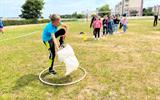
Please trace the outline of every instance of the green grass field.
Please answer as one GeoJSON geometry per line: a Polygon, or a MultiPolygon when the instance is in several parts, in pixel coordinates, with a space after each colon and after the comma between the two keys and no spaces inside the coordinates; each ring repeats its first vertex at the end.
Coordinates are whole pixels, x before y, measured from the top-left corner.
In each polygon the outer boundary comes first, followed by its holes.
{"type": "MultiPolygon", "coordinates": [[[[57,87],[50,86],[42,84],[38,79],[38,74],[44,69],[48,67],[48,52],[41,40],[41,34],[45,25],[35,25],[23,26],[5,27],[5,34],[0,34],[0,100],[160,100],[160,24],[155,31],[155,29],[153,29],[151,20],[129,20],[129,28],[127,34],[116,34],[112,36],[108,36],[98,41],[93,40],[92,31],[89,27],[89,23],[81,22],[70,22],[66,23],[69,27],[68,37],[66,39],[66,43],[69,43],[74,49],[81,66],[87,70],[87,76],[84,80],[77,84],[69,86],[57,87]],[[88,33],[88,41],[83,41],[79,33],[82,31],[88,33]],[[22,38],[14,39],[15,37],[28,34],[34,32],[36,33],[22,38]],[[10,39],[12,40],[2,41],[5,39],[10,39]]],[[[78,71],[73,73],[70,77],[62,78],[64,80],[60,80],[56,77],[56,82],[68,82],[75,79],[79,77],[81,73],[78,71]]],[[[56,57],[56,64],[58,64],[56,57]]],[[[52,79],[50,75],[49,77],[52,79]]]]}

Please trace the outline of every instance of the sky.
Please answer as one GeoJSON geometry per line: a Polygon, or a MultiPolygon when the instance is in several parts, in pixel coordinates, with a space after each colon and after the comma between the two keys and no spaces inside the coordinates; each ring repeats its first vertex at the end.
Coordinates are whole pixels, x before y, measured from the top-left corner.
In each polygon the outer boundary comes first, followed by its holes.
{"type": "MultiPolygon", "coordinates": [[[[43,16],[46,18],[48,18],[49,15],[53,13],[62,14],[70,14],[76,11],[80,12],[90,10],[88,11],[92,11],[99,7],[103,6],[105,4],[109,4],[110,8],[114,9],[115,5],[119,3],[122,0],[44,0],[45,3],[44,8],[42,12],[43,12],[43,16]]],[[[21,7],[25,2],[25,0],[0,0],[0,17],[19,17],[17,16],[21,14],[21,7]]],[[[144,0],[144,7],[151,7],[155,5],[160,5],[160,0],[144,0]]]]}

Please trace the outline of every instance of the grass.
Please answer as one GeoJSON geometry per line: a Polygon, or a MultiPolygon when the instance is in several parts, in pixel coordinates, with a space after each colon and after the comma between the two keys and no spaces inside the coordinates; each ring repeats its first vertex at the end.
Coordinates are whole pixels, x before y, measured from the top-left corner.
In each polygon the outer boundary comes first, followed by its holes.
{"type": "MultiPolygon", "coordinates": [[[[98,41],[94,41],[92,37],[92,31],[89,27],[89,23],[79,22],[70,22],[66,23],[69,27],[68,37],[66,39],[66,43],[69,43],[74,49],[77,57],[82,67],[86,69],[88,73],[86,79],[75,85],[60,87],[54,87],[42,84],[38,79],[38,74],[44,69],[48,67],[48,54],[47,50],[43,44],[41,40],[41,33],[46,25],[34,25],[24,26],[6,27],[4,35],[0,34],[0,40],[11,38],[27,34],[32,32],[36,32],[35,34],[22,38],[14,39],[0,42],[0,100],[66,100],[133,100],[160,100],[160,43],[160,26],[158,26],[156,30],[152,28],[152,20],[129,20],[129,28],[127,34],[116,34],[112,36],[108,36],[98,41]],[[79,34],[81,31],[86,32],[89,38],[88,41],[83,41],[79,34]]],[[[66,82],[77,79],[81,74],[78,70],[68,77],[61,77],[64,81],[58,79],[58,76],[54,79],[50,76],[46,76],[49,81],[66,82]]],[[[59,73],[63,72],[63,67],[58,69],[59,73]]],[[[56,60],[58,65],[57,58],[56,60]]]]}

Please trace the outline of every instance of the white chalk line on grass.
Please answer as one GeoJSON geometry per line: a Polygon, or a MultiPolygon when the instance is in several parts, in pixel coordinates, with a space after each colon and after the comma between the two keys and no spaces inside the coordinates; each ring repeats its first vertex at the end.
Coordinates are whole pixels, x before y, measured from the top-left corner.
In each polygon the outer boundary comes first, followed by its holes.
{"type": "Polygon", "coordinates": [[[38,32],[39,31],[35,31],[33,32],[32,32],[28,34],[23,35],[13,38],[11,38],[0,40],[0,42],[9,41],[7,40],[12,40],[20,38],[29,36],[38,32]]]}

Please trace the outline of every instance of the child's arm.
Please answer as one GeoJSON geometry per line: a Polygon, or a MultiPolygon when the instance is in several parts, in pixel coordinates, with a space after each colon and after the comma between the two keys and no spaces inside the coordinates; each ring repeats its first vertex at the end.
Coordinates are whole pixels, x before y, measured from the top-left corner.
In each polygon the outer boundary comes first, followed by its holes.
{"type": "Polygon", "coordinates": [[[95,20],[92,25],[93,27],[94,29],[95,27],[95,20]]]}
{"type": "Polygon", "coordinates": [[[90,29],[93,25],[94,19],[94,17],[93,17],[90,24],[90,29]]]}
{"type": "Polygon", "coordinates": [[[101,29],[102,26],[102,21],[100,21],[101,28],[100,26],[101,29]]]}

